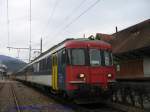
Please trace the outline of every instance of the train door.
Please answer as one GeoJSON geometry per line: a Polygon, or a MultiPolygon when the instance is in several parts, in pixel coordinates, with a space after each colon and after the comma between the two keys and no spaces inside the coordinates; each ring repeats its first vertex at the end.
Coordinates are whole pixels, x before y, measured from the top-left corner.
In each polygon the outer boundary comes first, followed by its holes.
{"type": "Polygon", "coordinates": [[[59,89],[64,90],[65,88],[65,82],[66,68],[65,70],[66,66],[66,51],[67,50],[63,49],[59,51],[58,54],[58,85],[59,89]]]}
{"type": "Polygon", "coordinates": [[[54,90],[58,90],[58,65],[57,54],[56,53],[52,55],[52,87],[54,90]]]}

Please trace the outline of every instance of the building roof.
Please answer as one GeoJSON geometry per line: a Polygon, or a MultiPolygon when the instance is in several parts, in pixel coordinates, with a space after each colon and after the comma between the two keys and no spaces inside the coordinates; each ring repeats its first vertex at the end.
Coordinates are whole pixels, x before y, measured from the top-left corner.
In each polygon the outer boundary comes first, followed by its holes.
{"type": "Polygon", "coordinates": [[[108,34],[98,33],[96,33],[96,36],[98,36],[102,39],[99,39],[107,42],[109,42],[111,39],[112,41],[112,37],[114,36],[108,34]]]}
{"type": "Polygon", "coordinates": [[[118,32],[112,35],[114,37],[111,41],[112,46],[112,50],[114,54],[120,54],[129,52],[134,51],[139,49],[148,48],[150,47],[150,19],[149,19],[145,21],[137,24],[135,25],[118,32]]]}
{"type": "Polygon", "coordinates": [[[0,64],[0,70],[2,68],[3,69],[7,69],[7,66],[3,64],[0,64]]]}

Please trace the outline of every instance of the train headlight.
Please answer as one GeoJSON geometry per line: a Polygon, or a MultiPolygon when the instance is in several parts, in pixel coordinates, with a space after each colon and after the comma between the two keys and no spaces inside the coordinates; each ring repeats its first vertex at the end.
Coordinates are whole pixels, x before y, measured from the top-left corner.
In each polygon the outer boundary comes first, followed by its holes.
{"type": "Polygon", "coordinates": [[[85,74],[79,74],[80,79],[81,78],[84,78],[85,76],[85,74]]]}
{"type": "Polygon", "coordinates": [[[110,78],[112,77],[112,74],[109,74],[107,75],[109,79],[110,78]]]}

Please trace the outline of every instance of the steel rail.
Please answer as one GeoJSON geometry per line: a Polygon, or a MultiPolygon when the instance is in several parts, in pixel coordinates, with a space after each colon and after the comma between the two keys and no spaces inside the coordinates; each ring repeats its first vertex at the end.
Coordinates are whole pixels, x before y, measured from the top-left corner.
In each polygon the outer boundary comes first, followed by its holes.
{"type": "Polygon", "coordinates": [[[13,87],[13,85],[11,85],[11,89],[14,100],[14,101],[16,105],[17,112],[21,112],[21,109],[20,109],[18,101],[16,96],[15,91],[13,87]]]}
{"type": "Polygon", "coordinates": [[[5,84],[4,83],[0,83],[0,92],[2,90],[5,84]]]}

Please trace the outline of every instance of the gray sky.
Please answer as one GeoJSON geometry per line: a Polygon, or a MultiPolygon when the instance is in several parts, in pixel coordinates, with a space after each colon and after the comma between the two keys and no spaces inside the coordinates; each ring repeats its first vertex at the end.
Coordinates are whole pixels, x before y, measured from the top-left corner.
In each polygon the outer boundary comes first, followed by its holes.
{"type": "MultiPolygon", "coordinates": [[[[100,0],[100,2],[96,4],[93,8],[83,15],[76,21],[64,30],[65,26],[71,22],[97,0],[32,0],[32,23],[31,21],[32,27],[32,48],[39,48],[40,44],[40,38],[43,37],[43,46],[44,50],[49,48],[67,38],[82,38],[84,33],[86,37],[90,35],[98,32],[111,34],[115,32],[115,26],[118,26],[118,29],[121,30],[125,28],[135,24],[141,22],[150,18],[150,0],[100,0]]],[[[9,42],[10,46],[17,47],[28,47],[29,45],[29,5],[29,0],[8,0],[8,8],[10,24],[9,26],[10,34],[9,42]]],[[[8,55],[13,57],[17,57],[17,50],[9,50],[5,48],[8,46],[7,25],[7,9],[6,4],[7,0],[0,0],[0,54],[8,55]]],[[[20,58],[28,59],[28,51],[24,50],[20,50],[20,58]]],[[[34,53],[32,53],[32,57],[34,57],[34,53]]]]}

